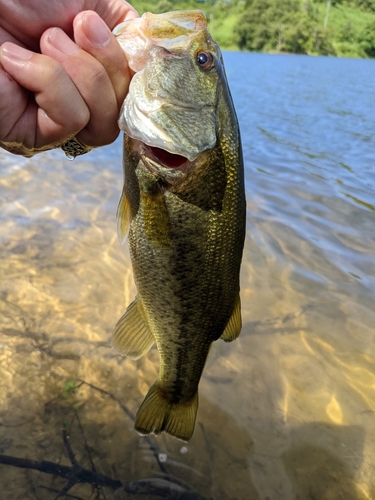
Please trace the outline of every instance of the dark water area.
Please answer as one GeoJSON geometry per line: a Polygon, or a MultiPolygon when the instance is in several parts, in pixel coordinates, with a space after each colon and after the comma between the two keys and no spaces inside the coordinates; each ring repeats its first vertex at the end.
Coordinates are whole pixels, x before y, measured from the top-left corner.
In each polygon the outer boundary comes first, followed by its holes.
{"type": "Polygon", "coordinates": [[[0,500],[49,500],[54,498],[96,500],[171,498],[229,500],[373,500],[375,496],[375,75],[373,61],[316,57],[225,53],[226,68],[241,127],[245,164],[247,203],[247,235],[241,275],[243,331],[234,343],[215,342],[200,384],[200,404],[194,437],[187,444],[167,436],[143,438],[133,430],[133,417],[158,372],[158,354],[155,348],[136,363],[117,355],[110,347],[111,331],[136,293],[127,250],[118,243],[115,214],[122,187],[121,140],[70,162],[58,150],[27,159],[0,152],[0,500]]]}

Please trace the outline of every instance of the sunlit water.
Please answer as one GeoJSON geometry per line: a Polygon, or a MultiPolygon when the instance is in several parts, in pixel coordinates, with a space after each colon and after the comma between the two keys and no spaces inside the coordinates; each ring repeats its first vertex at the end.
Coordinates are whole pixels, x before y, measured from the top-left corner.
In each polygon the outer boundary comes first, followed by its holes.
{"type": "MultiPolygon", "coordinates": [[[[73,466],[69,448],[81,467],[125,483],[143,478],[159,478],[152,491],[149,480],[135,497],[120,488],[83,483],[72,486],[65,498],[96,499],[155,498],[155,486],[165,498],[232,500],[338,500],[375,499],[375,82],[373,61],[225,53],[227,71],[241,126],[245,160],[248,207],[247,234],[241,278],[244,327],[240,338],[231,344],[214,343],[200,386],[200,405],[195,433],[188,445],[165,435],[147,440],[134,432],[132,418],[159,371],[156,348],[136,363],[118,356],[109,346],[112,328],[135,294],[128,254],[116,238],[115,211],[122,187],[121,141],[69,163],[58,150],[26,160],[0,152],[0,455],[73,466]]],[[[59,476],[0,464],[1,500],[55,499],[68,481],[59,476]]]]}

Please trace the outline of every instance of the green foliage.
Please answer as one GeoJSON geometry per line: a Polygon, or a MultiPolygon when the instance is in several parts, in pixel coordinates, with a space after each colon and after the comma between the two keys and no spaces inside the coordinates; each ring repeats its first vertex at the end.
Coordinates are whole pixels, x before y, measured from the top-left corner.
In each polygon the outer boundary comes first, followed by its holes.
{"type": "Polygon", "coordinates": [[[375,0],[355,0],[353,3],[353,4],[358,6],[364,10],[366,11],[375,12],[375,0]]]}
{"type": "Polygon", "coordinates": [[[161,13],[170,11],[174,9],[174,3],[169,0],[160,0],[157,4],[156,2],[153,12],[156,13],[161,13]]]}
{"type": "MultiPolygon", "coordinates": [[[[375,19],[374,15],[347,4],[330,8],[328,27],[332,33],[331,40],[337,55],[349,57],[367,57],[360,43],[361,34],[368,23],[375,19]]],[[[316,5],[318,12],[318,18],[323,22],[326,10],[326,5],[322,3],[316,5]]]]}
{"type": "Polygon", "coordinates": [[[331,32],[329,30],[325,30],[315,21],[313,17],[300,12],[294,12],[285,18],[286,24],[283,35],[283,44],[281,44],[280,49],[287,52],[291,52],[299,54],[307,54],[316,53],[324,55],[335,55],[335,50],[330,40],[331,36],[331,32]]]}
{"type": "Polygon", "coordinates": [[[67,381],[64,387],[64,389],[61,393],[61,396],[65,399],[74,394],[76,394],[79,388],[71,381],[67,381]]]}
{"type": "Polygon", "coordinates": [[[375,57],[375,19],[368,23],[360,34],[359,38],[359,42],[363,50],[367,56],[371,57],[375,57]]]}
{"type": "Polygon", "coordinates": [[[308,48],[310,44],[310,39],[311,23],[308,16],[299,12],[294,12],[283,18],[283,24],[280,25],[279,30],[278,50],[288,52],[299,54],[304,54],[308,53],[308,48]]]}
{"type": "Polygon", "coordinates": [[[251,4],[245,11],[236,30],[236,38],[239,48],[256,51],[276,51],[291,52],[299,54],[318,53],[326,55],[336,53],[330,39],[330,31],[324,30],[317,20],[317,12],[311,1],[305,1],[301,4],[298,0],[252,0],[251,4]]]}
{"type": "Polygon", "coordinates": [[[339,29],[337,35],[337,39],[341,42],[349,42],[354,39],[355,39],[356,35],[356,31],[351,20],[349,20],[346,24],[339,29]]]}
{"type": "Polygon", "coordinates": [[[282,0],[279,2],[276,0],[252,0],[239,21],[237,28],[235,29],[236,39],[239,48],[255,51],[270,50],[275,50],[280,48],[281,38],[280,34],[283,30],[286,16],[298,8],[298,0],[282,0]]]}

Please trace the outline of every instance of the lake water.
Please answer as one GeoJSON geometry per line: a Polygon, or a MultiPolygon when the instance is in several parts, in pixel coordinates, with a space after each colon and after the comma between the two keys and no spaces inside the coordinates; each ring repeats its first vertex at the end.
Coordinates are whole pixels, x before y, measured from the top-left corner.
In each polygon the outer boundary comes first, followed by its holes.
{"type": "Polygon", "coordinates": [[[121,357],[109,348],[112,328],[135,294],[128,254],[117,240],[115,213],[122,186],[121,141],[70,162],[57,150],[27,160],[0,151],[0,462],[0,487],[2,500],[47,500],[58,498],[92,499],[165,498],[231,500],[360,500],[375,499],[375,83],[374,61],[235,53],[225,53],[226,70],[239,116],[244,148],[247,200],[247,235],[241,277],[244,328],[239,339],[230,344],[215,342],[200,384],[200,405],[194,438],[187,444],[167,436],[143,438],[133,430],[133,416],[158,373],[158,356],[156,348],[136,363],[121,357]],[[76,463],[96,476],[91,481],[74,484],[61,476],[76,463]],[[36,469],[43,460],[57,465],[54,475],[36,469]]]}

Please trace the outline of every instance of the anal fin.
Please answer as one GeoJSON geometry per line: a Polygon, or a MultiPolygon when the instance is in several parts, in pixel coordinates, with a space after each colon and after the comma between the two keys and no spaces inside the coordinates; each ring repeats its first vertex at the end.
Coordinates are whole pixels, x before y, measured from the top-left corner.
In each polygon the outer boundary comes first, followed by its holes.
{"type": "Polygon", "coordinates": [[[112,339],[112,347],[120,353],[128,357],[133,360],[136,360],[143,356],[151,347],[154,344],[155,340],[150,330],[139,298],[136,298],[127,309],[125,313],[116,324],[112,339]]]}
{"type": "Polygon", "coordinates": [[[226,342],[230,342],[236,339],[239,335],[242,327],[241,308],[240,296],[238,295],[232,314],[223,333],[220,338],[226,342]]]}
{"type": "Polygon", "coordinates": [[[137,413],[135,424],[135,428],[141,435],[147,435],[151,433],[158,434],[164,431],[171,435],[184,441],[189,441],[193,434],[198,406],[198,392],[189,402],[169,403],[163,395],[156,381],[150,389],[137,413]]]}

